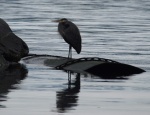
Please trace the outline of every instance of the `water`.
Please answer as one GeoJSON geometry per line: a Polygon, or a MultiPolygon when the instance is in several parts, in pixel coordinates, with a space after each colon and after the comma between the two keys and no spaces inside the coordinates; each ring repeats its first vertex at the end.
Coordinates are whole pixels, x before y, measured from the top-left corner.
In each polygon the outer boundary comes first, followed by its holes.
{"type": "Polygon", "coordinates": [[[72,81],[76,83],[70,89],[67,84],[68,80],[67,78],[68,74],[63,71],[53,69],[41,64],[26,64],[26,68],[21,69],[19,66],[17,70],[10,71],[10,75],[17,78],[11,79],[8,75],[8,80],[5,81],[7,85],[0,89],[2,93],[0,97],[0,111],[2,115],[8,115],[12,114],[19,115],[39,115],[43,114],[46,115],[53,114],[51,115],[69,114],[76,115],[81,113],[90,115],[94,113],[95,115],[102,114],[118,114],[127,115],[131,114],[142,115],[149,115],[150,111],[150,83],[149,85],[150,77],[150,38],[150,1],[148,0],[92,0],[83,0],[85,1],[77,0],[72,1],[64,0],[63,1],[57,0],[54,1],[50,0],[0,0],[0,17],[7,21],[14,33],[23,39],[28,45],[30,49],[30,53],[45,54],[64,56],[67,56],[68,52],[68,46],[60,36],[57,31],[57,24],[51,21],[52,20],[65,17],[73,21],[79,28],[81,33],[83,45],[82,46],[82,53],[78,56],[73,49],[73,57],[77,58],[84,57],[98,57],[110,59],[139,67],[147,71],[147,72],[137,75],[130,76],[128,80],[111,80],[94,78],[89,75],[88,76],[75,74],[72,75],[72,81]]]}

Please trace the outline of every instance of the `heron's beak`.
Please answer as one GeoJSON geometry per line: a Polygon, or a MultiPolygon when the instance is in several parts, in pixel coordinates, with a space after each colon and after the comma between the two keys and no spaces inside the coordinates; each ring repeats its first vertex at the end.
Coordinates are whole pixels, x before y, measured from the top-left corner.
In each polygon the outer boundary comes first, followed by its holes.
{"type": "Polygon", "coordinates": [[[54,20],[51,22],[61,22],[61,20],[54,20]]]}

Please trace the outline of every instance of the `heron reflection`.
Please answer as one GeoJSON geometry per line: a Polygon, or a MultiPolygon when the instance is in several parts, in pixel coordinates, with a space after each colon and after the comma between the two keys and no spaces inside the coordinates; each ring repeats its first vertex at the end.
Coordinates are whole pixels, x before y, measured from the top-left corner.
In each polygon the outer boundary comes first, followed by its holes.
{"type": "Polygon", "coordinates": [[[57,95],[56,93],[57,98],[56,103],[57,107],[57,111],[60,113],[63,113],[70,109],[71,109],[79,104],[77,104],[78,100],[78,94],[80,91],[80,74],[78,73],[77,72],[75,80],[71,83],[68,83],[68,87],[67,88],[57,92],[56,91],[57,95]]]}
{"type": "Polygon", "coordinates": [[[60,34],[63,38],[69,45],[69,51],[68,58],[72,58],[72,47],[75,49],[78,54],[81,52],[81,46],[82,48],[81,43],[81,37],[78,27],[73,23],[65,18],[63,18],[59,20],[55,20],[54,22],[59,22],[58,26],[58,30],[60,34]]]}

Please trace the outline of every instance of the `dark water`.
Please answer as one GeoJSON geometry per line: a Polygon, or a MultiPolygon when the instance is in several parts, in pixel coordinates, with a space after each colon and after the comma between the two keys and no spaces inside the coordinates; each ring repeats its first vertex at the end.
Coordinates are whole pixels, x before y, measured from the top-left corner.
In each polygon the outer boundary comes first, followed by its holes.
{"type": "Polygon", "coordinates": [[[57,0],[53,1],[49,0],[0,0],[0,18],[6,20],[16,35],[20,37],[29,45],[30,53],[45,54],[64,56],[67,56],[68,52],[68,46],[58,34],[57,29],[57,24],[51,21],[58,18],[67,18],[71,20],[79,27],[83,41],[82,52],[79,56],[73,49],[73,57],[79,58],[80,57],[98,57],[110,59],[139,67],[147,71],[147,72],[137,75],[130,76],[128,80],[111,80],[94,78],[89,75],[87,76],[74,73],[72,76],[72,81],[75,84],[69,88],[67,84],[68,80],[68,73],[59,70],[55,70],[42,64],[25,64],[26,67],[20,65],[15,69],[10,68],[0,73],[7,78],[1,80],[0,91],[0,113],[3,115],[8,115],[12,114],[17,115],[47,115],[70,114],[75,115],[84,113],[90,115],[94,113],[95,115],[104,114],[116,114],[127,115],[131,114],[142,115],[149,115],[150,111],[150,53],[150,0],[87,0],[83,1],[79,0],[70,1],[66,0],[61,1],[57,0]]]}

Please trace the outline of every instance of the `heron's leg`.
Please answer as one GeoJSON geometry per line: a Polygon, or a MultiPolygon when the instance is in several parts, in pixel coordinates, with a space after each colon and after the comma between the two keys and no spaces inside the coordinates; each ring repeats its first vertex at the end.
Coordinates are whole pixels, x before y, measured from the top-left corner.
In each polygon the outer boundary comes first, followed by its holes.
{"type": "Polygon", "coordinates": [[[72,60],[72,47],[70,45],[70,57],[72,60]]]}
{"type": "Polygon", "coordinates": [[[70,44],[69,46],[69,51],[68,58],[72,58],[72,48],[70,44]]]}
{"type": "Polygon", "coordinates": [[[68,55],[68,60],[70,57],[70,44],[69,46],[69,50],[68,55]]]}

